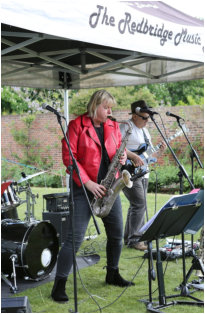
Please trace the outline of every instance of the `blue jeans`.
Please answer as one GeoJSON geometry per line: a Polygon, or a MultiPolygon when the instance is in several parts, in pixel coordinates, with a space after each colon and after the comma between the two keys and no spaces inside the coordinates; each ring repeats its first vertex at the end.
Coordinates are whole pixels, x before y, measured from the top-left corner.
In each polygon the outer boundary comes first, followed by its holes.
{"type": "Polygon", "coordinates": [[[135,244],[139,241],[141,235],[139,232],[140,228],[144,225],[145,220],[146,204],[146,197],[148,185],[148,179],[142,177],[133,182],[133,187],[129,189],[130,188],[124,187],[123,191],[130,204],[129,206],[126,223],[125,226],[124,239],[125,245],[126,243],[129,247],[135,244]]]}
{"type": "MultiPolygon", "coordinates": [[[[123,231],[123,225],[122,210],[121,203],[119,194],[108,216],[102,218],[104,225],[107,237],[106,253],[107,257],[107,266],[114,268],[118,267],[122,247],[123,231]]],[[[75,251],[77,252],[81,245],[84,239],[85,234],[91,215],[87,200],[85,196],[82,188],[79,188],[74,185],[74,216],[73,221],[74,231],[75,251]]],[[[68,231],[66,239],[59,253],[57,262],[57,266],[56,277],[67,277],[71,269],[73,262],[72,230],[71,228],[72,224],[71,225],[72,212],[69,217],[68,227],[68,231]]]]}

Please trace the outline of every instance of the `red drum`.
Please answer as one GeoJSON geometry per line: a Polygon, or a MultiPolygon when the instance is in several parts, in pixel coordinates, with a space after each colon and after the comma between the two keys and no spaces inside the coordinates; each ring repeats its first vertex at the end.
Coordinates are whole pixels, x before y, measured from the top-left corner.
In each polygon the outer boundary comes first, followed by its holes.
{"type": "Polygon", "coordinates": [[[21,201],[19,197],[17,196],[15,187],[14,186],[14,182],[10,181],[6,182],[3,182],[1,185],[1,219],[11,218],[16,219],[18,219],[18,216],[16,207],[20,205],[21,203],[21,201]]]}
{"type": "Polygon", "coordinates": [[[18,275],[31,278],[31,279],[40,280],[49,275],[55,265],[59,248],[57,233],[55,228],[51,223],[42,221],[41,222],[37,221],[30,223],[19,220],[7,219],[2,221],[1,228],[2,241],[1,250],[1,260],[2,272],[5,274],[11,275],[13,271],[11,255],[16,255],[16,261],[15,263],[17,276],[18,275]]]}

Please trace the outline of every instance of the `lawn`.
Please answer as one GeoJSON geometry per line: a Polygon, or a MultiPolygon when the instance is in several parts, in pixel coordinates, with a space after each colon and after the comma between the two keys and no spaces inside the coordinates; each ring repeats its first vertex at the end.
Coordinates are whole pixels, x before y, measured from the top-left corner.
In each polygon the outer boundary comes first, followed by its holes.
{"type": "MultiPolygon", "coordinates": [[[[102,268],[106,265],[105,247],[106,243],[106,239],[101,219],[97,218],[98,224],[102,234],[91,240],[85,240],[82,245],[78,255],[95,254],[100,255],[100,261],[93,266],[80,269],[77,275],[77,302],[78,312],[83,313],[143,313],[147,312],[145,303],[139,300],[147,300],[149,297],[148,272],[148,260],[143,257],[145,253],[123,247],[119,268],[121,273],[124,278],[134,280],[135,285],[127,289],[111,286],[105,284],[105,276],[106,270],[102,268]]],[[[73,276],[70,274],[66,288],[70,301],[66,304],[60,304],[53,301],[50,297],[53,282],[42,285],[36,288],[27,290],[14,296],[28,296],[32,311],[36,313],[65,313],[75,311],[74,295],[73,290],[73,276]]],[[[165,261],[163,263],[164,277],[166,296],[180,293],[175,290],[182,282],[183,278],[182,258],[180,258],[169,262],[165,261]]],[[[35,211],[35,215],[36,219],[42,220],[42,214],[45,203],[43,206],[43,195],[53,193],[65,192],[65,189],[37,188],[32,188],[32,193],[40,195],[36,198],[35,211]]],[[[158,194],[156,200],[154,194],[148,194],[148,219],[152,217],[155,211],[155,205],[157,212],[161,207],[171,196],[167,194],[158,194]]],[[[204,312],[203,307],[184,305],[175,305],[163,310],[164,312],[177,313],[200,313],[204,312]]],[[[121,192],[124,221],[125,222],[128,205],[127,200],[121,192]]],[[[18,207],[18,212],[19,218],[23,220],[25,218],[26,204],[23,204],[18,207]]],[[[152,298],[158,300],[157,278],[152,284],[152,298]]],[[[92,217],[87,231],[87,235],[96,235],[96,231],[93,222],[92,217]]],[[[186,257],[186,274],[192,264],[192,257],[186,257]]],[[[188,282],[198,279],[195,270],[192,274],[188,282]]],[[[196,292],[192,295],[201,299],[203,298],[203,292],[196,292]]],[[[199,231],[194,237],[194,241],[199,240],[199,231]]],[[[164,245],[166,241],[163,238],[160,242],[160,246],[164,245]]],[[[182,297],[182,300],[191,301],[189,297],[182,297]]],[[[190,235],[186,235],[185,239],[190,240],[190,235]]],[[[20,197],[25,200],[23,192],[20,197]]],[[[154,267],[156,273],[156,265],[154,260],[154,267]]],[[[168,302],[174,299],[170,298],[168,302]]],[[[175,301],[180,298],[174,298],[175,301]]],[[[179,240],[182,237],[178,236],[179,240]]]]}

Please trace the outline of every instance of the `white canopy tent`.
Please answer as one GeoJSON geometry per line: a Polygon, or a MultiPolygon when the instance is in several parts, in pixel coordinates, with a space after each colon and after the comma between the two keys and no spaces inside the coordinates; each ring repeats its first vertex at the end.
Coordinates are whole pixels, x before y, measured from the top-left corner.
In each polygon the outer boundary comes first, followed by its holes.
{"type": "Polygon", "coordinates": [[[68,90],[73,89],[150,84],[203,78],[204,73],[203,62],[204,58],[203,51],[204,36],[203,21],[189,16],[171,7],[160,1],[135,1],[71,0],[1,0],[1,22],[2,48],[1,52],[2,70],[2,85],[55,89],[64,89],[64,107],[66,119],[68,122],[68,90]]]}
{"type": "Polygon", "coordinates": [[[1,7],[2,27],[1,31],[2,39],[2,85],[46,88],[53,89],[57,88],[74,89],[145,84],[167,82],[203,78],[204,73],[203,64],[203,50],[204,36],[203,21],[189,16],[171,7],[160,1],[108,1],[98,0],[94,1],[44,0],[40,1],[16,0],[1,0],[1,7]]]}

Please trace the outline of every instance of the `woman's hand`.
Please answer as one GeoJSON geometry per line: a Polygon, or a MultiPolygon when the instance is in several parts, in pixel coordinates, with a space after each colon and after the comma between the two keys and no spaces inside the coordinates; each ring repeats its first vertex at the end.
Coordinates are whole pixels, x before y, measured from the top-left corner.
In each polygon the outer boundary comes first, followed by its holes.
{"type": "Polygon", "coordinates": [[[106,193],[106,188],[104,186],[97,183],[91,180],[88,181],[84,184],[87,189],[92,192],[96,199],[97,198],[102,198],[106,193]]]}

